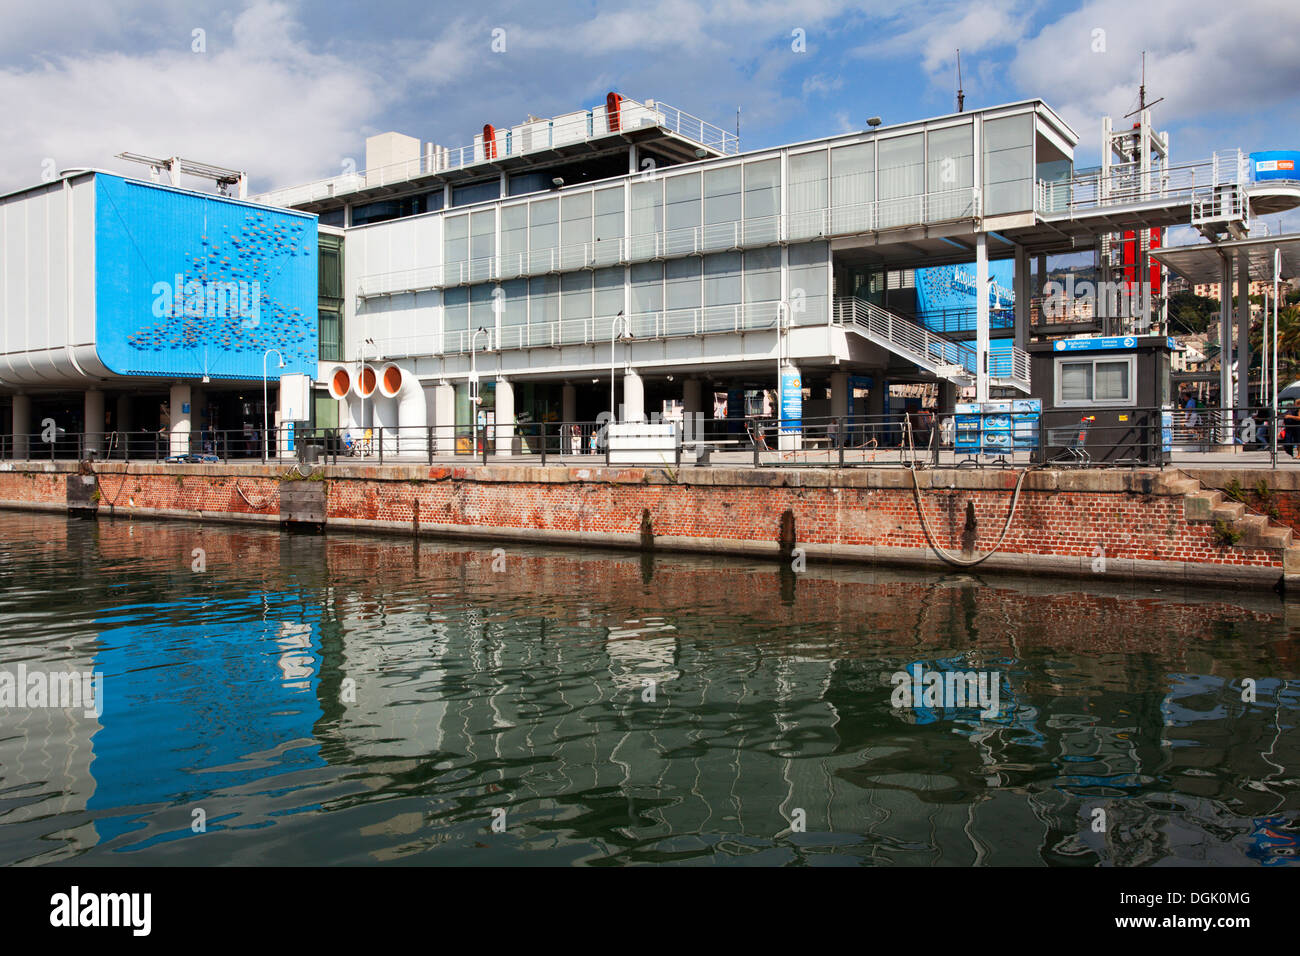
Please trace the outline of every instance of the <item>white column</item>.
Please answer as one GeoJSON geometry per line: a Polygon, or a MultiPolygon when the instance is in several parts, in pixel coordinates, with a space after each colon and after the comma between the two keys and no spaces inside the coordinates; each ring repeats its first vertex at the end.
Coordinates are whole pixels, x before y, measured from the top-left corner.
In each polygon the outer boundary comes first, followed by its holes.
{"type": "Polygon", "coordinates": [[[644,388],[643,381],[637,372],[632,369],[627,369],[623,375],[623,405],[618,420],[622,422],[645,422],[644,397],[644,388]]]}
{"type": "Polygon", "coordinates": [[[105,397],[103,391],[96,389],[87,389],[84,398],[84,426],[85,436],[84,453],[88,458],[92,453],[100,457],[103,453],[103,436],[105,424],[105,397]]]}
{"type": "Polygon", "coordinates": [[[990,317],[988,293],[988,270],[987,235],[982,232],[976,235],[976,280],[977,328],[976,349],[977,401],[984,402],[989,400],[988,361],[990,330],[990,317]]]}
{"type": "MultiPolygon", "coordinates": [[[[1232,266],[1231,259],[1225,256],[1222,260],[1220,290],[1220,328],[1219,332],[1221,372],[1220,377],[1220,410],[1231,409],[1233,398],[1232,358],[1233,354],[1231,307],[1232,266]]],[[[1231,442],[1233,432],[1229,413],[1221,415],[1221,424],[1219,441],[1225,444],[1231,442]]]]}
{"type": "Polygon", "coordinates": [[[29,434],[31,430],[31,401],[28,395],[21,393],[17,393],[13,396],[12,409],[12,430],[14,458],[19,459],[26,459],[29,454],[29,434]]]}
{"type": "Polygon", "coordinates": [[[455,454],[455,389],[450,383],[442,381],[434,389],[434,405],[435,449],[437,454],[444,455],[455,454]]]}
{"type": "Polygon", "coordinates": [[[831,372],[830,380],[831,384],[831,396],[830,411],[832,416],[841,419],[841,430],[843,426],[843,420],[848,417],[849,397],[849,373],[844,371],[831,372]]]}
{"type": "Polygon", "coordinates": [[[497,377],[495,388],[495,450],[497,455],[510,455],[512,451],[512,444],[515,431],[515,401],[513,385],[508,379],[497,377]]]}
{"type": "Polygon", "coordinates": [[[1250,354],[1249,336],[1250,318],[1249,287],[1249,262],[1246,254],[1240,254],[1237,263],[1237,298],[1238,302],[1236,355],[1238,370],[1238,378],[1236,404],[1239,409],[1249,406],[1249,376],[1250,354]]]}
{"type": "Polygon", "coordinates": [[[561,419],[563,424],[570,424],[576,421],[577,412],[576,409],[576,386],[569,384],[562,385],[562,400],[561,419]]]}
{"type": "Polygon", "coordinates": [[[169,455],[187,454],[190,450],[190,435],[192,424],[192,400],[191,387],[187,384],[173,384],[170,389],[169,406],[170,432],[169,455]]]}

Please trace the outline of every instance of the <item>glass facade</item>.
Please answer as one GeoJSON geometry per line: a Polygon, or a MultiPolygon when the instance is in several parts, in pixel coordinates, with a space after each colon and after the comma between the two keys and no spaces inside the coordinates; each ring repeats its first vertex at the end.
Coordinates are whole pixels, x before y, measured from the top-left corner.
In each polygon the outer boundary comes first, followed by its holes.
{"type": "Polygon", "coordinates": [[[319,234],[318,242],[318,358],[324,361],[340,361],[343,357],[343,237],[319,234]]]}

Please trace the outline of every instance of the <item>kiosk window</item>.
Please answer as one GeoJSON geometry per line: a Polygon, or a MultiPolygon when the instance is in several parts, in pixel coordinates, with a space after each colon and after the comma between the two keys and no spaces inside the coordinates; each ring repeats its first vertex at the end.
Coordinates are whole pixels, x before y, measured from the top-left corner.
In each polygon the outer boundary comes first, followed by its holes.
{"type": "Polygon", "coordinates": [[[1088,405],[1129,405],[1133,403],[1134,385],[1133,381],[1135,366],[1133,357],[1122,358],[1057,360],[1057,406],[1088,405]]]}

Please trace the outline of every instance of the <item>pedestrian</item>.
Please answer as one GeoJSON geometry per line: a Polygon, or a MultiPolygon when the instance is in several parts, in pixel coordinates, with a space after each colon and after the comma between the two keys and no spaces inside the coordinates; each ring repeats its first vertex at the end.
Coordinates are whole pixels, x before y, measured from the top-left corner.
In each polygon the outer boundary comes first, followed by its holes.
{"type": "Polygon", "coordinates": [[[1288,455],[1295,457],[1295,448],[1300,442],[1300,413],[1297,409],[1296,404],[1292,402],[1285,410],[1282,422],[1282,441],[1283,447],[1288,455]]]}

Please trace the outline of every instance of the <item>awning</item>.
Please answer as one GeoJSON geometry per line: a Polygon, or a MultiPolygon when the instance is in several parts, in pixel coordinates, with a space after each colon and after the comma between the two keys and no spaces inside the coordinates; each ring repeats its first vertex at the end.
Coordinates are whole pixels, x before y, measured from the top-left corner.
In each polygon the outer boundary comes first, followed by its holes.
{"type": "Polygon", "coordinates": [[[1274,250],[1281,250],[1281,278],[1286,279],[1300,275],[1300,234],[1283,235],[1170,247],[1152,250],[1150,255],[1192,284],[1217,283],[1222,279],[1223,255],[1230,256],[1235,266],[1242,253],[1247,257],[1250,280],[1272,280],[1274,276],[1274,250]]]}

